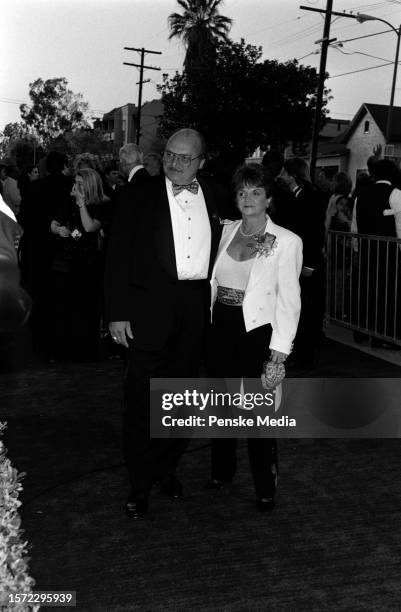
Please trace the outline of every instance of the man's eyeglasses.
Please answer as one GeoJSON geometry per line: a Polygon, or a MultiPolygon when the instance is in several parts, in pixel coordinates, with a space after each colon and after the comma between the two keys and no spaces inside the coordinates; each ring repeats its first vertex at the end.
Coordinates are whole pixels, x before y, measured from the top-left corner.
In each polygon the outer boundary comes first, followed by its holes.
{"type": "Polygon", "coordinates": [[[191,157],[190,155],[176,154],[170,151],[166,150],[164,152],[164,160],[169,163],[175,162],[182,167],[189,167],[194,160],[199,158],[203,156],[203,153],[195,157],[191,157]]]}

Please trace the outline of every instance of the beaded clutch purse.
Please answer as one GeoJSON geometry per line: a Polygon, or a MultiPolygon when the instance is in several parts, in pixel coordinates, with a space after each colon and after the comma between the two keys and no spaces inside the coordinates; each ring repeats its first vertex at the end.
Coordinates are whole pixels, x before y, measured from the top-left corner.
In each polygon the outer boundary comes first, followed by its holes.
{"type": "Polygon", "coordinates": [[[266,361],[263,363],[262,382],[264,389],[273,389],[279,385],[284,379],[286,374],[284,363],[274,363],[271,361],[266,361]]]}

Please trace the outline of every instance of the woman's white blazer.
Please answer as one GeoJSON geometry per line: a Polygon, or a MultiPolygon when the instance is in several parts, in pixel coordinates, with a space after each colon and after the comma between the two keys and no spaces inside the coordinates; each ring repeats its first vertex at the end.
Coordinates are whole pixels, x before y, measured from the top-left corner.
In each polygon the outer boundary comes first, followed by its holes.
{"type": "MultiPolygon", "coordinates": [[[[254,258],[245,292],[242,308],[246,330],[248,331],[268,323],[272,326],[272,334],[269,348],[288,354],[290,353],[298,325],[301,307],[299,277],[302,267],[302,241],[296,234],[276,224],[268,217],[264,231],[276,236],[275,247],[269,255],[258,255],[254,258]]],[[[226,221],[223,230],[211,277],[212,295],[212,310],[217,296],[216,270],[221,256],[227,249],[234,237],[242,220],[232,222],[226,221]]]]}

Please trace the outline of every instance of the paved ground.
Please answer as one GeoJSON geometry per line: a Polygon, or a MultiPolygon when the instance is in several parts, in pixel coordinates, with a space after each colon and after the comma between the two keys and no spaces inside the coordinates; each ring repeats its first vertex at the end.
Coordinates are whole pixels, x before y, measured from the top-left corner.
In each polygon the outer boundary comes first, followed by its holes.
{"type": "MultiPolygon", "coordinates": [[[[105,360],[100,363],[41,366],[19,352],[12,371],[3,374],[0,380],[0,420],[7,420],[9,425],[6,441],[12,463],[25,473],[22,514],[23,524],[31,549],[31,571],[40,590],[77,589],[80,611],[158,611],[211,610],[215,611],[272,610],[329,610],[335,600],[337,610],[397,609],[400,593],[393,579],[401,571],[399,542],[401,533],[398,490],[400,449],[399,440],[283,440],[280,446],[281,480],[277,511],[266,523],[255,512],[245,450],[242,443],[238,477],[234,489],[223,497],[208,499],[202,492],[202,484],[208,476],[208,441],[197,441],[183,459],[179,474],[186,485],[186,501],[176,507],[156,491],[152,495],[152,515],[142,526],[130,524],[122,512],[128,484],[120,453],[121,391],[122,362],[105,360]],[[321,569],[328,559],[331,569],[326,575],[321,569]],[[307,578],[300,569],[309,566],[307,578]]],[[[329,339],[325,341],[317,370],[296,373],[301,376],[400,378],[401,368],[329,339]]]]}

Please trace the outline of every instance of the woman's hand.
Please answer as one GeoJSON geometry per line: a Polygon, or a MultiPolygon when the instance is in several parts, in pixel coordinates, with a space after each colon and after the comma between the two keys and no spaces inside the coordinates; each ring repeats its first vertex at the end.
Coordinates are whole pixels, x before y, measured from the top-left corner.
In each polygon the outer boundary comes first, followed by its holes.
{"type": "Polygon", "coordinates": [[[56,221],[54,219],[51,224],[50,229],[52,233],[59,236],[63,238],[66,238],[70,236],[71,232],[66,226],[63,226],[56,221]]]}
{"type": "Polygon", "coordinates": [[[58,235],[63,238],[66,238],[70,236],[71,232],[67,227],[63,226],[59,226],[58,229],[58,235]]]}
{"type": "Polygon", "coordinates": [[[288,355],[279,351],[272,349],[271,351],[270,360],[271,362],[276,363],[283,363],[286,359],[288,355]]]}
{"type": "Polygon", "coordinates": [[[71,193],[72,196],[75,197],[76,203],[79,208],[82,208],[85,204],[85,200],[83,192],[81,185],[77,185],[77,183],[74,183],[71,193]]]}

